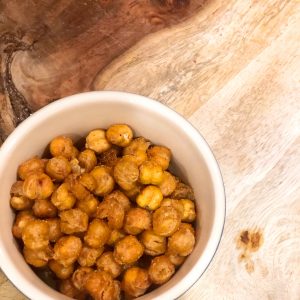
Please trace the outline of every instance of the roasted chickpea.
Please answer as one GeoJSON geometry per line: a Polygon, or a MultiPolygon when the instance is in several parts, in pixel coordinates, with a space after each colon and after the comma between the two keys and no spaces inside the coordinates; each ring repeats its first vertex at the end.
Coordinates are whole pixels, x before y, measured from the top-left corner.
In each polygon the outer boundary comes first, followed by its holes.
{"type": "Polygon", "coordinates": [[[74,266],[73,264],[66,266],[64,266],[57,261],[55,260],[51,260],[48,265],[49,267],[55,274],[59,279],[66,279],[72,276],[72,275],[74,271],[74,266]]]}
{"type": "Polygon", "coordinates": [[[107,224],[103,221],[98,219],[94,219],[89,225],[88,230],[84,238],[84,240],[88,246],[94,248],[98,248],[102,247],[106,244],[109,239],[111,231],[107,224]]]}
{"type": "Polygon", "coordinates": [[[85,292],[81,292],[74,286],[71,278],[67,278],[69,279],[62,280],[60,281],[59,290],[61,293],[73,299],[84,300],[86,299],[86,294],[85,292]]]}
{"type": "Polygon", "coordinates": [[[104,166],[97,166],[92,170],[90,174],[95,178],[97,184],[96,185],[96,189],[94,190],[94,194],[98,196],[103,196],[108,194],[113,190],[114,186],[114,180],[108,168],[104,166]]]}
{"type": "Polygon", "coordinates": [[[121,239],[125,237],[125,233],[119,230],[113,229],[115,230],[112,230],[109,240],[108,239],[107,244],[110,246],[114,246],[116,242],[117,242],[121,239]]]}
{"type": "Polygon", "coordinates": [[[141,237],[141,241],[145,248],[144,252],[148,255],[153,256],[161,255],[161,254],[165,253],[167,244],[166,238],[162,236],[156,234],[151,230],[147,230],[142,233],[141,237]]]}
{"type": "Polygon", "coordinates": [[[34,202],[30,199],[23,196],[12,196],[10,200],[10,206],[16,210],[26,210],[31,208],[34,202]]]}
{"type": "Polygon", "coordinates": [[[83,267],[90,267],[94,265],[99,256],[103,253],[104,249],[103,247],[97,248],[91,248],[87,246],[83,246],[79,257],[78,258],[78,263],[83,267]]]}
{"type": "Polygon", "coordinates": [[[54,259],[65,267],[72,265],[76,261],[80,254],[82,247],[82,243],[80,239],[80,238],[73,236],[66,236],[62,237],[55,243],[54,248],[54,259]]]}
{"type": "Polygon", "coordinates": [[[55,242],[63,235],[60,228],[60,219],[58,218],[49,218],[51,219],[47,219],[44,221],[48,224],[49,228],[49,238],[50,242],[55,242]]]}
{"type": "Polygon", "coordinates": [[[151,225],[151,217],[150,213],[146,210],[141,208],[131,208],[127,213],[125,217],[124,228],[125,232],[132,235],[137,235],[141,233],[144,230],[150,229],[151,225]]]}
{"type": "Polygon", "coordinates": [[[29,220],[23,229],[22,234],[22,239],[26,247],[30,249],[35,250],[42,249],[47,247],[49,243],[49,228],[48,224],[44,221],[40,220],[29,220]]]}
{"type": "Polygon", "coordinates": [[[120,151],[114,147],[115,148],[111,148],[104,152],[99,155],[99,164],[104,165],[110,167],[114,167],[119,160],[119,159],[118,155],[120,151]]]}
{"type": "Polygon", "coordinates": [[[150,280],[154,283],[159,285],[163,284],[169,280],[175,272],[175,268],[168,257],[169,256],[163,255],[161,256],[155,257],[151,262],[151,264],[149,268],[149,274],[150,280]]]}
{"type": "Polygon", "coordinates": [[[52,195],[51,200],[51,202],[59,209],[57,210],[62,210],[71,209],[74,205],[76,201],[76,199],[72,193],[71,194],[70,187],[65,183],[63,183],[56,189],[52,195]]]}
{"type": "Polygon", "coordinates": [[[10,191],[11,195],[16,196],[24,196],[23,185],[24,187],[24,181],[16,181],[12,186],[10,191]]]}
{"type": "Polygon", "coordinates": [[[116,124],[109,127],[106,133],[106,137],[110,143],[121,147],[125,147],[129,145],[132,140],[133,136],[133,134],[132,130],[128,125],[122,124],[116,124]]]}
{"type": "Polygon", "coordinates": [[[61,229],[62,232],[66,234],[71,234],[75,233],[84,232],[87,230],[88,226],[88,219],[89,219],[88,215],[84,212],[77,208],[74,209],[66,210],[65,210],[59,213],[59,216],[61,221],[60,225],[61,229]]]}
{"type": "Polygon", "coordinates": [[[126,195],[120,191],[118,190],[116,190],[114,191],[106,196],[105,196],[104,200],[108,201],[112,199],[116,200],[124,209],[126,211],[127,211],[131,208],[131,204],[130,201],[126,195]]]}
{"type": "Polygon", "coordinates": [[[162,200],[163,200],[163,196],[159,188],[155,186],[151,185],[147,186],[146,186],[137,197],[136,199],[136,203],[141,207],[145,208],[149,210],[153,210],[157,209],[160,205],[162,200]]]}
{"type": "Polygon", "coordinates": [[[169,165],[171,158],[171,151],[167,147],[161,146],[154,146],[150,148],[149,148],[147,152],[148,156],[150,160],[155,162],[162,167],[163,170],[166,170],[169,166],[169,165]]]}
{"type": "Polygon", "coordinates": [[[163,174],[163,178],[162,182],[159,185],[159,187],[164,197],[168,196],[173,193],[176,187],[177,183],[177,182],[174,176],[170,173],[166,171],[165,170],[163,174]]]}
{"type": "Polygon", "coordinates": [[[87,149],[90,149],[96,152],[97,153],[101,153],[107,150],[111,147],[111,145],[107,139],[106,136],[105,131],[101,129],[97,129],[92,131],[91,131],[86,138],[86,145],[85,145],[87,149]]]}
{"type": "Polygon", "coordinates": [[[28,248],[25,246],[23,250],[23,254],[26,262],[31,265],[38,268],[46,266],[48,262],[51,258],[53,254],[52,250],[50,246],[48,246],[45,248],[41,249],[37,249],[33,250],[28,248]]]}
{"type": "Polygon", "coordinates": [[[55,180],[60,181],[64,180],[71,172],[71,166],[68,160],[63,156],[56,156],[58,157],[54,157],[49,160],[46,165],[46,172],[51,178],[55,180]]]}
{"type": "Polygon", "coordinates": [[[181,256],[186,256],[190,254],[193,250],[195,243],[195,236],[193,227],[190,224],[182,223],[179,228],[173,235],[169,237],[168,242],[168,253],[173,254],[181,256]]]}
{"type": "Polygon", "coordinates": [[[96,155],[94,151],[89,149],[86,149],[80,153],[78,157],[78,160],[80,165],[87,173],[93,170],[94,168],[97,164],[97,159],[96,155]]]}
{"type": "Polygon", "coordinates": [[[114,280],[113,279],[109,273],[102,271],[95,271],[97,272],[93,272],[89,273],[86,281],[84,287],[87,292],[96,300],[119,300],[120,298],[120,286],[118,281],[114,280]]]}
{"type": "Polygon", "coordinates": [[[138,165],[128,156],[123,156],[118,162],[115,166],[114,171],[114,177],[116,181],[121,187],[121,188],[125,190],[129,190],[133,188],[139,177],[139,172],[138,165]]]}
{"type": "Polygon", "coordinates": [[[130,144],[126,147],[124,149],[123,154],[125,155],[129,155],[133,156],[137,165],[140,166],[143,162],[147,160],[147,154],[146,152],[149,146],[150,146],[150,142],[146,140],[146,139],[142,137],[138,137],[138,138],[133,139],[130,144]]]}
{"type": "Polygon", "coordinates": [[[46,218],[55,217],[57,214],[57,209],[49,200],[45,199],[37,199],[39,200],[35,200],[32,209],[35,216],[41,218],[46,218]]]}
{"type": "Polygon", "coordinates": [[[89,267],[80,267],[73,273],[72,277],[72,281],[74,285],[78,290],[82,291],[84,290],[84,286],[88,278],[88,274],[93,272],[95,271],[91,268],[89,267]]]}
{"type": "Polygon", "coordinates": [[[138,182],[136,182],[132,187],[131,189],[126,191],[127,190],[123,190],[123,193],[130,199],[134,201],[135,200],[137,196],[141,191],[144,186],[138,182]]]}
{"type": "Polygon", "coordinates": [[[122,280],[121,285],[122,290],[128,295],[132,297],[138,297],[144,294],[151,284],[147,270],[137,267],[132,267],[128,269],[127,269],[122,280]]]}
{"type": "Polygon", "coordinates": [[[96,197],[94,197],[91,193],[88,197],[83,200],[77,201],[76,204],[76,208],[78,208],[82,211],[86,213],[89,217],[93,217],[95,214],[96,213],[99,202],[96,197]]]}
{"type": "Polygon", "coordinates": [[[159,166],[156,162],[150,161],[144,161],[139,168],[140,173],[139,177],[139,181],[143,184],[149,184],[158,185],[162,183],[163,179],[163,171],[160,165],[159,166]]]}
{"type": "Polygon", "coordinates": [[[97,183],[95,179],[92,175],[88,173],[84,173],[79,177],[79,181],[87,190],[91,191],[91,192],[95,190],[97,186],[97,183]]]}
{"type": "Polygon", "coordinates": [[[85,171],[80,165],[78,160],[79,159],[75,158],[70,161],[71,173],[78,175],[83,174],[85,171]]]}
{"type": "Polygon", "coordinates": [[[183,206],[183,214],[182,221],[185,222],[189,222],[189,223],[193,222],[196,218],[195,203],[192,201],[188,199],[181,199],[180,202],[183,206]]]}
{"type": "Polygon", "coordinates": [[[156,210],[153,215],[153,231],[158,235],[165,236],[169,236],[173,234],[179,227],[181,219],[179,214],[177,210],[174,208],[170,206],[163,206],[156,210]]]}
{"type": "Polygon", "coordinates": [[[122,265],[127,264],[131,264],[137,261],[143,254],[144,249],[142,245],[135,236],[129,235],[118,241],[115,246],[114,251],[114,257],[117,263],[122,264],[122,265]]]}
{"type": "Polygon", "coordinates": [[[74,145],[72,148],[72,152],[71,159],[76,159],[79,155],[79,151],[74,145]]]}
{"type": "Polygon", "coordinates": [[[96,265],[98,270],[107,272],[108,273],[113,277],[111,278],[116,278],[121,274],[122,270],[122,266],[115,261],[113,254],[114,253],[109,251],[104,253],[97,259],[96,265]]]}
{"type": "Polygon", "coordinates": [[[31,211],[22,211],[17,214],[12,228],[12,232],[15,238],[21,239],[23,230],[29,221],[34,220],[35,218],[32,213],[31,211]]]}
{"type": "Polygon", "coordinates": [[[63,136],[59,136],[55,138],[50,142],[50,152],[53,157],[60,156],[62,156],[68,159],[71,159],[74,155],[75,152],[73,147],[73,143],[71,139],[67,137],[63,136]]]}
{"type": "Polygon", "coordinates": [[[183,203],[179,200],[167,198],[165,198],[161,203],[161,207],[166,206],[171,206],[177,210],[180,216],[181,220],[182,220],[184,213],[184,208],[183,203]]]}
{"type": "Polygon", "coordinates": [[[191,187],[177,180],[177,184],[175,189],[170,196],[170,198],[175,199],[186,199],[195,200],[194,192],[193,191],[191,187]]]}
{"type": "Polygon", "coordinates": [[[171,262],[174,266],[178,267],[183,264],[186,258],[186,257],[173,254],[172,254],[168,252],[166,254],[169,258],[171,262]]]}
{"type": "Polygon", "coordinates": [[[79,176],[76,174],[71,174],[66,178],[65,182],[68,186],[69,189],[75,197],[75,198],[79,200],[83,200],[87,197],[89,196],[90,192],[81,184],[79,180],[79,176]]]}
{"type": "Polygon", "coordinates": [[[24,194],[27,198],[32,199],[44,199],[48,198],[52,194],[54,190],[54,186],[52,181],[48,175],[41,173],[33,173],[26,178],[24,182],[23,189],[24,194]]]}
{"type": "Polygon", "coordinates": [[[37,157],[35,157],[28,160],[27,160],[20,165],[18,169],[18,175],[21,179],[25,180],[28,176],[34,173],[38,173],[40,174],[44,172],[45,164],[43,160],[37,157]]]}

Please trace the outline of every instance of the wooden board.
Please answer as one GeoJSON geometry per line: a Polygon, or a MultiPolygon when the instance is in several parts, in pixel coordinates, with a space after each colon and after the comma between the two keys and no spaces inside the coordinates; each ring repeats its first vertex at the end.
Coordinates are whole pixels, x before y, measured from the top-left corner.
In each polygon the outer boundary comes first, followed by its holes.
{"type": "MultiPolygon", "coordinates": [[[[126,47],[127,51],[114,55],[100,72],[94,73],[89,88],[99,90],[124,90],[153,97],[175,109],[189,119],[201,132],[212,148],[221,168],[224,179],[227,197],[227,218],[223,237],[218,251],[211,265],[199,281],[180,299],[277,299],[298,300],[300,296],[300,115],[300,2],[296,0],[209,0],[184,21],[138,39],[126,47]],[[260,246],[251,251],[251,245],[241,243],[245,231],[259,232],[260,246]]],[[[43,57],[32,59],[20,51],[15,53],[11,71],[17,73],[13,84],[34,110],[47,102],[48,96],[55,98],[53,90],[49,95],[50,87],[42,87],[46,73],[38,81],[27,73],[34,68],[27,63],[45,64],[43,57]]],[[[2,275],[0,282],[0,299],[24,299],[2,275]]],[[[6,134],[15,124],[8,112],[5,123],[6,134]]],[[[62,87],[53,78],[53,89],[61,93],[62,87]]],[[[43,70],[51,73],[53,69],[46,64],[43,70]]],[[[78,77],[73,76],[69,88],[78,77]]]]}

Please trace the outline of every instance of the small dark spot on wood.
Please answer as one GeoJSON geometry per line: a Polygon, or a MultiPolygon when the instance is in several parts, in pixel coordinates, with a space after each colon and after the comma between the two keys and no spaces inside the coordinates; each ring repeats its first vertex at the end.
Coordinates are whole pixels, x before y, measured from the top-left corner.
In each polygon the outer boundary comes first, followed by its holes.
{"type": "Polygon", "coordinates": [[[245,244],[248,244],[249,240],[249,235],[248,237],[249,233],[248,231],[243,231],[240,236],[241,241],[245,244]]]}

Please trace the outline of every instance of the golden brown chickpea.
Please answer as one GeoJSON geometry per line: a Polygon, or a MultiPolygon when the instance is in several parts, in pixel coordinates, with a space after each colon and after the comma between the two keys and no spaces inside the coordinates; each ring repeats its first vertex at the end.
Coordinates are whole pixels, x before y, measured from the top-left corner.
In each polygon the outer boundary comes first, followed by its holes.
{"type": "Polygon", "coordinates": [[[57,278],[62,279],[66,279],[71,277],[74,271],[74,266],[73,264],[66,266],[64,266],[57,261],[55,260],[51,260],[48,265],[50,269],[54,272],[57,278]]]}
{"type": "Polygon", "coordinates": [[[168,253],[173,254],[181,256],[186,256],[190,254],[193,250],[195,243],[195,236],[193,227],[190,224],[182,223],[179,228],[173,235],[169,237],[168,242],[168,253]]]}
{"type": "Polygon", "coordinates": [[[85,147],[94,151],[99,154],[107,150],[111,147],[111,145],[107,139],[106,136],[105,131],[101,129],[98,129],[91,131],[86,138],[86,143],[85,147]]]}
{"type": "Polygon", "coordinates": [[[141,191],[144,186],[138,182],[136,182],[131,189],[126,191],[127,190],[123,190],[123,193],[130,199],[134,201],[135,201],[135,200],[137,196],[141,191]]]}
{"type": "Polygon", "coordinates": [[[84,286],[88,278],[88,274],[95,271],[92,268],[88,267],[80,267],[73,273],[72,277],[72,281],[74,285],[78,290],[83,291],[84,291],[84,286]]]}
{"type": "Polygon", "coordinates": [[[49,197],[50,197],[54,190],[54,186],[52,181],[48,175],[41,173],[33,173],[26,178],[24,182],[23,189],[24,194],[27,198],[32,199],[45,199],[49,197]]]}
{"type": "Polygon", "coordinates": [[[124,292],[128,295],[132,297],[138,297],[144,294],[151,284],[147,270],[137,267],[132,267],[128,269],[127,269],[123,277],[123,279],[121,283],[121,287],[124,292]]]}
{"type": "Polygon", "coordinates": [[[84,212],[77,208],[74,209],[66,210],[65,210],[59,213],[59,216],[61,221],[60,225],[61,229],[62,232],[66,234],[71,234],[75,233],[84,232],[87,230],[88,226],[88,219],[89,219],[88,215],[84,212]]]}
{"type": "Polygon", "coordinates": [[[156,234],[151,230],[147,230],[142,233],[141,237],[141,241],[145,248],[144,252],[148,255],[153,256],[161,255],[161,254],[165,253],[167,244],[166,238],[162,236],[160,236],[156,234]]]}
{"type": "Polygon", "coordinates": [[[58,210],[62,210],[71,209],[74,205],[76,201],[76,199],[72,193],[71,194],[70,187],[65,183],[63,183],[56,189],[52,195],[51,200],[52,204],[58,208],[58,210]]]}
{"type": "Polygon", "coordinates": [[[115,166],[114,171],[114,177],[116,181],[121,187],[121,188],[125,190],[129,190],[133,188],[139,177],[139,172],[138,165],[134,162],[133,162],[129,156],[123,156],[118,162],[115,166]]]}
{"type": "Polygon", "coordinates": [[[93,272],[89,273],[86,281],[84,287],[87,292],[96,300],[119,300],[120,298],[120,286],[118,281],[114,280],[113,279],[109,273],[102,271],[95,271],[97,272],[93,272]]]}
{"type": "Polygon", "coordinates": [[[89,225],[88,230],[84,238],[84,240],[88,246],[94,248],[98,248],[102,247],[106,244],[109,239],[111,231],[107,224],[103,221],[98,219],[94,219],[89,225]]]}
{"type": "Polygon", "coordinates": [[[32,159],[27,160],[20,165],[18,169],[18,175],[21,179],[25,180],[28,176],[34,173],[42,173],[44,172],[45,164],[43,160],[37,157],[30,158],[32,159]]]}
{"type": "Polygon", "coordinates": [[[97,186],[97,183],[95,179],[92,175],[88,173],[84,173],[79,177],[79,181],[87,190],[91,191],[91,192],[95,190],[97,186]]]}
{"type": "Polygon", "coordinates": [[[104,200],[108,201],[112,199],[116,200],[120,205],[124,208],[125,212],[129,210],[131,208],[131,204],[130,201],[126,195],[119,190],[116,190],[114,191],[106,196],[105,196],[104,200]]]}
{"type": "Polygon", "coordinates": [[[196,219],[195,203],[192,201],[188,199],[179,199],[180,203],[182,203],[183,207],[183,214],[182,221],[185,222],[191,223],[192,222],[196,219]]]}
{"type": "Polygon", "coordinates": [[[86,213],[89,217],[93,217],[96,213],[99,202],[96,197],[94,197],[91,193],[88,197],[83,200],[77,201],[76,204],[76,208],[78,208],[82,211],[86,213]]]}
{"type": "Polygon", "coordinates": [[[143,184],[149,184],[158,185],[162,183],[163,179],[163,171],[160,165],[159,166],[156,162],[150,161],[144,161],[139,168],[140,173],[139,177],[139,181],[143,184]]]}
{"type": "Polygon", "coordinates": [[[165,170],[163,174],[163,178],[162,182],[159,185],[159,187],[164,197],[168,196],[173,193],[176,187],[177,183],[177,182],[174,176],[170,173],[166,171],[165,170]]]}
{"type": "Polygon", "coordinates": [[[170,196],[170,198],[175,199],[186,199],[195,200],[194,192],[193,191],[191,187],[179,181],[177,181],[176,189],[174,191],[170,196]]]}
{"type": "Polygon", "coordinates": [[[173,234],[179,227],[181,219],[179,214],[177,210],[171,206],[163,206],[156,210],[153,215],[153,231],[158,235],[165,236],[169,236],[173,234]]]}
{"type": "Polygon", "coordinates": [[[88,173],[94,169],[94,168],[97,164],[97,159],[96,155],[94,151],[89,149],[86,149],[80,153],[78,157],[78,160],[81,167],[88,173]]]}
{"type": "Polygon", "coordinates": [[[60,181],[64,180],[71,172],[71,166],[69,162],[66,157],[61,156],[57,156],[52,158],[47,162],[46,167],[46,172],[51,178],[55,180],[60,181]]]}
{"type": "Polygon", "coordinates": [[[70,174],[65,180],[65,182],[67,185],[69,189],[75,197],[75,198],[79,200],[83,200],[87,197],[89,196],[90,192],[80,183],[79,179],[80,177],[76,174],[70,174]]]}
{"type": "Polygon", "coordinates": [[[121,274],[122,270],[122,269],[121,265],[116,262],[113,255],[113,252],[109,251],[104,253],[97,259],[97,260],[96,264],[99,271],[104,271],[108,273],[113,277],[111,278],[116,278],[121,274]]]}
{"type": "Polygon", "coordinates": [[[155,162],[162,167],[163,170],[166,170],[169,166],[169,165],[171,158],[171,151],[167,147],[161,146],[154,146],[150,148],[149,148],[147,152],[148,156],[150,160],[155,162]]]}
{"type": "Polygon", "coordinates": [[[144,249],[142,245],[135,236],[129,235],[122,239],[117,242],[114,249],[114,257],[117,263],[122,264],[122,265],[127,264],[131,264],[137,261],[143,254],[144,249]]]}
{"type": "Polygon", "coordinates": [[[97,209],[96,216],[97,218],[102,219],[107,219],[109,227],[112,229],[121,229],[123,225],[124,218],[125,212],[124,207],[118,202],[114,199],[110,198],[105,198],[99,205],[97,209]]]}
{"type": "Polygon", "coordinates": [[[153,210],[157,209],[160,205],[162,200],[163,200],[163,196],[159,188],[155,186],[151,185],[147,186],[146,186],[137,197],[136,200],[136,202],[140,207],[145,208],[149,210],[153,210]]]}
{"type": "Polygon", "coordinates": [[[107,244],[110,246],[114,246],[115,244],[116,243],[121,239],[125,237],[125,233],[119,230],[113,229],[115,230],[112,230],[109,240],[108,239],[107,244]]]}
{"type": "Polygon", "coordinates": [[[71,159],[76,159],[79,155],[79,151],[74,145],[72,148],[72,152],[71,159]]]}
{"type": "Polygon", "coordinates": [[[132,208],[126,213],[124,225],[124,229],[126,233],[133,235],[137,235],[141,233],[141,232],[145,230],[150,229],[151,225],[151,216],[149,212],[147,210],[140,208],[136,207],[138,208],[132,208]]]}
{"type": "Polygon", "coordinates": [[[77,158],[75,158],[70,161],[71,173],[78,175],[82,174],[86,171],[79,165],[79,162],[77,158]]]}
{"type": "Polygon", "coordinates": [[[26,247],[30,249],[35,250],[42,249],[47,247],[49,243],[49,227],[47,223],[45,221],[41,220],[29,220],[23,229],[22,234],[22,239],[26,247]]]}
{"type": "Polygon", "coordinates": [[[58,218],[49,218],[51,219],[47,219],[44,221],[48,224],[49,228],[49,238],[50,242],[55,242],[63,235],[60,228],[60,219],[58,218]]]}
{"type": "Polygon", "coordinates": [[[94,190],[94,194],[98,196],[103,196],[108,194],[113,190],[114,186],[114,180],[108,168],[104,166],[97,166],[92,170],[90,174],[95,178],[97,184],[96,185],[96,189],[94,190]]]}
{"type": "Polygon", "coordinates": [[[155,257],[151,262],[151,264],[149,270],[149,274],[150,280],[154,283],[159,285],[163,284],[169,280],[175,272],[175,268],[168,257],[166,255],[162,255],[162,256],[155,257]]]}
{"type": "Polygon", "coordinates": [[[24,187],[24,181],[16,181],[12,186],[10,191],[11,195],[16,196],[24,196],[23,185],[24,187]]]}
{"type": "Polygon", "coordinates": [[[71,278],[67,278],[69,279],[62,280],[60,281],[59,290],[61,293],[73,299],[84,300],[86,299],[86,294],[85,292],[81,292],[74,286],[71,278]]]}
{"type": "Polygon", "coordinates": [[[104,152],[99,155],[99,163],[100,165],[104,165],[110,167],[114,167],[119,160],[119,158],[118,156],[120,151],[114,147],[115,148],[110,148],[110,149],[104,152]]]}
{"type": "Polygon", "coordinates": [[[106,137],[110,143],[121,147],[125,147],[129,145],[132,140],[133,136],[133,134],[132,130],[128,125],[122,124],[116,124],[109,127],[106,133],[106,137]]]}
{"type": "Polygon", "coordinates": [[[32,213],[31,211],[22,211],[17,214],[12,228],[12,232],[15,238],[21,239],[23,230],[29,221],[34,220],[35,218],[32,213]]]}
{"type": "Polygon", "coordinates": [[[81,267],[90,267],[94,265],[99,256],[103,253],[104,249],[104,247],[96,248],[91,248],[87,246],[83,246],[79,257],[78,260],[77,260],[81,267]]]}
{"type": "Polygon", "coordinates": [[[23,196],[12,196],[10,200],[10,204],[13,209],[18,210],[26,210],[31,208],[34,202],[30,199],[23,196]]]}
{"type": "Polygon", "coordinates": [[[67,137],[63,136],[59,136],[55,138],[50,142],[50,152],[53,157],[60,156],[62,156],[68,159],[70,159],[74,156],[75,152],[73,147],[73,143],[71,139],[67,137]]]}
{"type": "Polygon", "coordinates": [[[147,160],[147,154],[146,152],[149,146],[150,146],[150,142],[146,140],[146,139],[142,137],[138,137],[138,138],[133,139],[130,144],[126,147],[124,149],[123,154],[125,155],[129,155],[133,156],[137,165],[140,166],[143,162],[147,160]]]}
{"type": "Polygon", "coordinates": [[[53,252],[50,246],[47,246],[46,248],[35,250],[30,249],[26,247],[24,247],[23,252],[24,257],[26,262],[31,265],[38,268],[46,266],[48,262],[51,258],[53,254],[53,252]]]}
{"type": "Polygon", "coordinates": [[[180,216],[181,220],[182,220],[184,214],[184,210],[183,203],[179,200],[167,198],[165,198],[161,203],[161,207],[166,206],[171,206],[177,210],[180,216]]]}
{"type": "Polygon", "coordinates": [[[34,215],[39,218],[46,218],[55,217],[57,214],[57,209],[49,200],[45,199],[39,199],[34,201],[34,204],[32,208],[34,215]]]}
{"type": "Polygon", "coordinates": [[[72,265],[76,261],[80,254],[82,247],[82,243],[80,239],[80,238],[73,236],[66,236],[62,237],[55,243],[54,248],[54,259],[65,267],[72,265]]]}
{"type": "Polygon", "coordinates": [[[172,254],[168,252],[166,254],[169,258],[171,262],[174,266],[178,267],[183,264],[186,258],[186,257],[173,254],[172,254]]]}

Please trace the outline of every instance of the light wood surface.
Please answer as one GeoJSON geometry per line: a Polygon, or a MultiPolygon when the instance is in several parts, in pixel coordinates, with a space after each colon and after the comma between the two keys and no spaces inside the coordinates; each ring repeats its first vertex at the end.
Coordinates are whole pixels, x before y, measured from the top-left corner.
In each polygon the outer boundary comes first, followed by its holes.
{"type": "MultiPolygon", "coordinates": [[[[147,36],[122,55],[117,58],[100,73],[93,84],[94,89],[124,90],[150,96],[168,105],[184,115],[198,128],[212,148],[221,168],[225,184],[227,199],[227,217],[223,236],[218,252],[204,275],[181,299],[257,299],[300,300],[300,19],[300,2],[295,0],[251,0],[211,0],[193,17],[182,23],[147,36]],[[261,232],[262,245],[249,254],[247,259],[240,259],[244,249],[238,247],[239,234],[245,230],[261,232]]],[[[0,300],[26,299],[0,274],[0,300]]]]}

